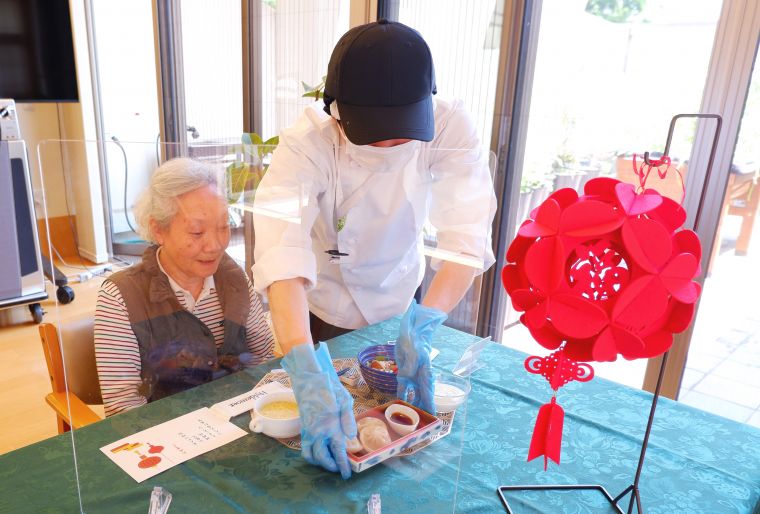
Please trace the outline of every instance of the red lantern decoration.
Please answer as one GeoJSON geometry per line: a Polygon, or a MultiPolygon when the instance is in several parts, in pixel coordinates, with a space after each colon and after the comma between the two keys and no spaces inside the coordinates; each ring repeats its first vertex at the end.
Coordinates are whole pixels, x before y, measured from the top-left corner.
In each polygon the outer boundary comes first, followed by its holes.
{"type": "MultiPolygon", "coordinates": [[[[673,343],[673,334],[685,330],[691,322],[701,286],[693,280],[700,274],[701,246],[695,232],[681,229],[687,214],[680,204],[644,186],[647,174],[658,165],[668,166],[669,162],[657,162],[646,171],[636,169],[643,182],[640,189],[612,178],[596,178],[586,183],[583,196],[569,188],[556,191],[532,212],[529,219],[523,222],[507,251],[507,264],[502,271],[502,281],[515,309],[523,313],[520,319],[537,342],[549,350],[558,350],[539,366],[534,355],[526,360],[526,368],[545,377],[555,391],[569,380],[588,381],[594,376],[592,366],[578,362],[615,361],[619,355],[627,359],[648,358],[663,354],[673,343]]],[[[543,455],[559,464],[563,412],[553,397],[540,411],[527,460],[543,455]]]]}

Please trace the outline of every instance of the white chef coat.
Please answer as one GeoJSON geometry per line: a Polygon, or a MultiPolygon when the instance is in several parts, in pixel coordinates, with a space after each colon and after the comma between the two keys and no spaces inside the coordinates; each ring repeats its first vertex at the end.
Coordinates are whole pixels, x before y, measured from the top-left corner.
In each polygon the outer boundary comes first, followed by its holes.
{"type": "MultiPolygon", "coordinates": [[[[283,198],[283,191],[289,191],[294,203],[300,198],[300,216],[296,220],[264,214],[254,208],[255,243],[253,272],[254,288],[263,295],[274,281],[301,277],[306,279],[309,309],[321,319],[335,326],[353,329],[381,321],[405,312],[424,275],[425,263],[422,227],[428,219],[437,231],[437,248],[479,260],[483,263],[480,273],[494,264],[491,242],[491,230],[496,204],[488,162],[488,152],[481,148],[473,121],[460,102],[435,98],[435,138],[429,143],[420,143],[412,158],[404,166],[379,172],[363,168],[350,158],[336,121],[324,113],[321,102],[312,103],[292,127],[283,132],[267,172],[257,190],[254,205],[269,205],[283,198]],[[349,255],[336,257],[326,254],[329,249],[349,255]],[[345,219],[342,228],[338,230],[339,218],[345,219]]],[[[430,265],[436,270],[441,262],[433,260],[430,265]]]]}

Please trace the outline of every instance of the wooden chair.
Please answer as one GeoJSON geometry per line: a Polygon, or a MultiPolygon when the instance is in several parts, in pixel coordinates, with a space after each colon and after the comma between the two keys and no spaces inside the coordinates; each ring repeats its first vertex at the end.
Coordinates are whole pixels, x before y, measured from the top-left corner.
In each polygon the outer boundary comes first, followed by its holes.
{"type": "Polygon", "coordinates": [[[43,323],[38,326],[53,391],[46,396],[46,401],[56,413],[59,433],[64,433],[72,428],[76,429],[101,420],[100,416],[87,405],[103,404],[100,389],[95,358],[93,323],[92,316],[68,321],[59,324],[43,323]]]}

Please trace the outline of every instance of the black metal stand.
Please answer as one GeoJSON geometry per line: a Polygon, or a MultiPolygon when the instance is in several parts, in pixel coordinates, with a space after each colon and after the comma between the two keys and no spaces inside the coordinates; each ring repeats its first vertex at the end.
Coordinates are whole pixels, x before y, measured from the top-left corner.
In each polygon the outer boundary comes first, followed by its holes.
{"type": "MultiPolygon", "coordinates": [[[[643,514],[639,490],[639,483],[652,426],[669,352],[664,352],[662,359],[647,424],[642,443],[640,456],[633,483],[613,498],[610,494],[602,485],[596,484],[562,485],[555,484],[543,485],[526,485],[498,486],[497,492],[502,503],[508,514],[514,514],[504,494],[507,491],[548,491],[552,490],[569,491],[595,490],[600,492],[614,509],[621,514],[625,514],[619,503],[631,494],[626,513],[632,514],[635,501],[637,514],[643,514]]],[[[716,126],[711,151],[707,166],[706,173],[695,224],[696,230],[699,215],[705,199],[722,123],[721,116],[713,114],[678,114],[672,118],[663,155],[667,156],[670,146],[676,121],[681,118],[691,118],[716,119],[716,126]]],[[[650,164],[648,151],[644,156],[645,163],[650,164]]]]}
{"type": "Polygon", "coordinates": [[[497,491],[502,503],[508,514],[513,514],[508,502],[504,495],[505,491],[571,490],[596,490],[602,493],[614,509],[621,514],[625,514],[618,503],[626,497],[631,494],[626,514],[631,514],[635,500],[638,514],[643,514],[639,491],[639,482],[649,438],[652,426],[668,356],[668,351],[663,355],[658,376],[655,392],[653,397],[636,473],[633,483],[614,498],[610,494],[603,486],[597,484],[587,485],[528,485],[498,486],[497,491]]]}

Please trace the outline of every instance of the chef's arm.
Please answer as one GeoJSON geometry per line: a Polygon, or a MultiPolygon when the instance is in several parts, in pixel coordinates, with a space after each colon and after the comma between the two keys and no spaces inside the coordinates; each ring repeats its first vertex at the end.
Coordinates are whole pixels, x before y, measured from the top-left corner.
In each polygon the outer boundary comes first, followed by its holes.
{"type": "Polygon", "coordinates": [[[293,346],[306,343],[312,343],[310,330],[308,305],[306,295],[306,280],[300,277],[273,282],[268,289],[268,296],[273,325],[276,337],[283,354],[287,355],[293,346]]]}
{"type": "Polygon", "coordinates": [[[422,305],[435,308],[448,313],[456,306],[470,287],[477,272],[476,268],[448,261],[444,261],[434,276],[429,288],[422,302],[422,305]]]}

